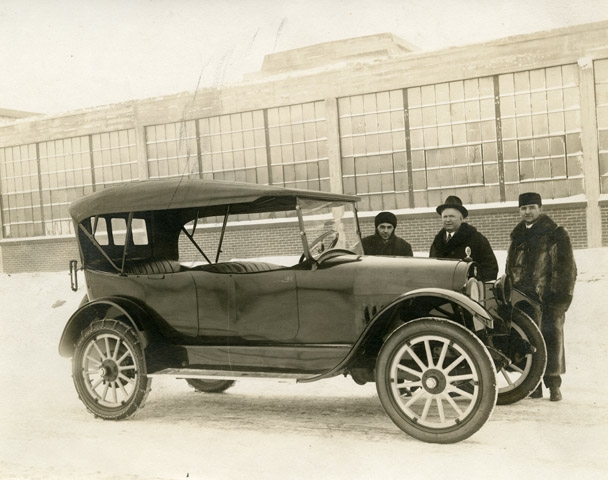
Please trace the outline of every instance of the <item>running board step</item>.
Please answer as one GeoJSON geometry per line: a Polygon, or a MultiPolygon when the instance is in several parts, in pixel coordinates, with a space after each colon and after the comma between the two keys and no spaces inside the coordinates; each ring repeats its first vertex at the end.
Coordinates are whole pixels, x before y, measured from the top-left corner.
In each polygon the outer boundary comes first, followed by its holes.
{"type": "Polygon", "coordinates": [[[149,377],[158,377],[162,376],[183,379],[222,379],[231,380],[254,379],[272,379],[297,382],[300,380],[313,378],[317,374],[306,374],[267,372],[235,371],[217,370],[207,370],[183,368],[182,369],[174,368],[169,368],[146,375],[149,377]]]}

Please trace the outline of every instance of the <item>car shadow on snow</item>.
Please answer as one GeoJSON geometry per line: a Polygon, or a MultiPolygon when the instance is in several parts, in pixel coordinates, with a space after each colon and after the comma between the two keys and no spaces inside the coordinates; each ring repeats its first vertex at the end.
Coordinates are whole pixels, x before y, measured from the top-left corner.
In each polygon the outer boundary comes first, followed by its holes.
{"type": "MultiPolygon", "coordinates": [[[[185,386],[185,382],[177,388],[161,385],[158,391],[153,387],[145,407],[131,420],[162,425],[173,424],[183,428],[202,428],[229,431],[237,430],[250,432],[289,433],[328,437],[354,434],[362,439],[376,441],[415,440],[404,433],[391,421],[383,409],[372,385],[349,387],[336,383],[336,390],[308,386],[278,386],[268,385],[251,387],[237,382],[236,386],[223,393],[202,393],[185,386]]],[[[516,419],[520,422],[550,422],[557,425],[567,425],[573,422],[567,412],[573,407],[568,400],[557,404],[545,399],[525,399],[513,405],[496,406],[488,423],[502,424],[516,419]]]]}
{"type": "Polygon", "coordinates": [[[318,436],[330,436],[343,433],[356,433],[368,440],[392,440],[408,437],[392,423],[375,395],[356,396],[275,394],[252,393],[251,391],[239,391],[236,387],[226,392],[209,394],[197,392],[192,390],[169,393],[165,391],[162,395],[154,396],[154,389],[149,397],[145,407],[136,416],[134,420],[163,424],[167,423],[198,428],[211,428],[221,430],[237,430],[308,434],[318,436]]]}

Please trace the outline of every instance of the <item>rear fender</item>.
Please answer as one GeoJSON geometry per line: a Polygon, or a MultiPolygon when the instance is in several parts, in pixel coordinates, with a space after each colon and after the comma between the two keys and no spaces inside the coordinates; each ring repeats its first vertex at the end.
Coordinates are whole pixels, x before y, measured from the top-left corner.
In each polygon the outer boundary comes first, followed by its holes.
{"type": "Polygon", "coordinates": [[[69,319],[62,334],[59,345],[59,355],[69,358],[73,355],[76,343],[82,331],[95,320],[107,318],[119,319],[134,328],[143,344],[144,348],[148,346],[157,331],[154,323],[150,320],[151,314],[135,301],[125,297],[107,297],[92,301],[81,306],[69,319]]]}

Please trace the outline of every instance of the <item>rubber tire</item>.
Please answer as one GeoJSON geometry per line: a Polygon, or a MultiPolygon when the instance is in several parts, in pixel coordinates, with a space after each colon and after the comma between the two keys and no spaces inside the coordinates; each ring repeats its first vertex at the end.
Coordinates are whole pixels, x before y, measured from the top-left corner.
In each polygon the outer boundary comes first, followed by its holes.
{"type": "MultiPolygon", "coordinates": [[[[72,367],[73,381],[80,399],[89,411],[97,417],[109,420],[119,420],[134,415],[139,409],[143,407],[150,390],[152,381],[146,374],[145,359],[140,341],[134,329],[122,322],[112,319],[103,319],[92,322],[81,334],[76,346],[72,361],[72,367]],[[134,382],[125,389],[126,383],[118,378],[108,383],[117,387],[117,394],[122,396],[125,391],[128,395],[118,401],[107,401],[103,391],[105,383],[101,382],[102,395],[91,386],[101,379],[98,373],[92,373],[96,365],[93,361],[88,370],[90,374],[85,373],[83,362],[90,362],[91,355],[87,355],[87,349],[94,355],[98,355],[93,347],[93,343],[99,342],[101,350],[105,350],[105,336],[109,339],[111,351],[115,348],[119,340],[120,351],[117,356],[122,357],[128,348],[127,355],[121,363],[122,366],[134,365],[134,369],[125,369],[125,376],[134,382]]],[[[107,395],[111,397],[111,387],[107,395]]]]}
{"type": "MultiPolygon", "coordinates": [[[[458,324],[449,320],[437,318],[425,318],[412,321],[396,329],[384,343],[378,355],[376,367],[376,387],[382,405],[393,422],[402,430],[409,435],[424,442],[446,444],[456,443],[466,439],[475,433],[484,425],[491,415],[495,406],[497,397],[496,374],[492,358],[482,342],[474,334],[458,324]],[[477,393],[473,392],[474,396],[465,410],[466,416],[453,421],[450,425],[427,426],[422,416],[411,415],[400,406],[403,396],[400,388],[398,392],[393,391],[392,372],[396,373],[397,357],[406,346],[420,342],[422,337],[434,337],[449,348],[451,352],[463,355],[454,348],[456,346],[465,353],[477,375],[477,393]]],[[[448,408],[450,400],[447,389],[434,395],[421,383],[416,389],[412,389],[411,395],[433,400],[432,405],[441,400],[448,408]]],[[[446,381],[446,389],[456,387],[460,383],[446,381]]],[[[437,369],[426,368],[426,372],[437,369]]],[[[449,364],[449,358],[442,365],[449,364]]]]}
{"type": "Polygon", "coordinates": [[[211,393],[220,393],[225,391],[236,383],[234,380],[226,380],[218,379],[220,380],[202,379],[186,379],[187,383],[198,392],[211,393]]]}
{"type": "MultiPolygon", "coordinates": [[[[541,331],[533,320],[527,315],[519,310],[515,310],[511,318],[512,324],[512,333],[524,339],[538,350],[534,353],[526,356],[526,362],[522,368],[526,377],[517,379],[514,386],[499,387],[497,405],[509,405],[528,397],[537,387],[541,382],[545,371],[547,360],[547,355],[546,346],[541,331]]],[[[504,373],[505,368],[497,373],[499,381],[504,373]]],[[[521,362],[517,365],[522,366],[521,362]]]]}

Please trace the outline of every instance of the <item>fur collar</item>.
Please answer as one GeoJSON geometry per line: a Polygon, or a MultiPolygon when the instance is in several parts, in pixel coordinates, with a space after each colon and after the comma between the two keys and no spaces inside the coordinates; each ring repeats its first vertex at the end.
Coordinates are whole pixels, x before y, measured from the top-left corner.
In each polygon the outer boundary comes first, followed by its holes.
{"type": "Polygon", "coordinates": [[[524,236],[528,230],[535,236],[540,236],[548,234],[554,231],[558,226],[552,219],[545,214],[541,214],[537,220],[531,228],[527,229],[525,221],[522,220],[514,229],[511,234],[511,239],[515,239],[524,236]]]}

